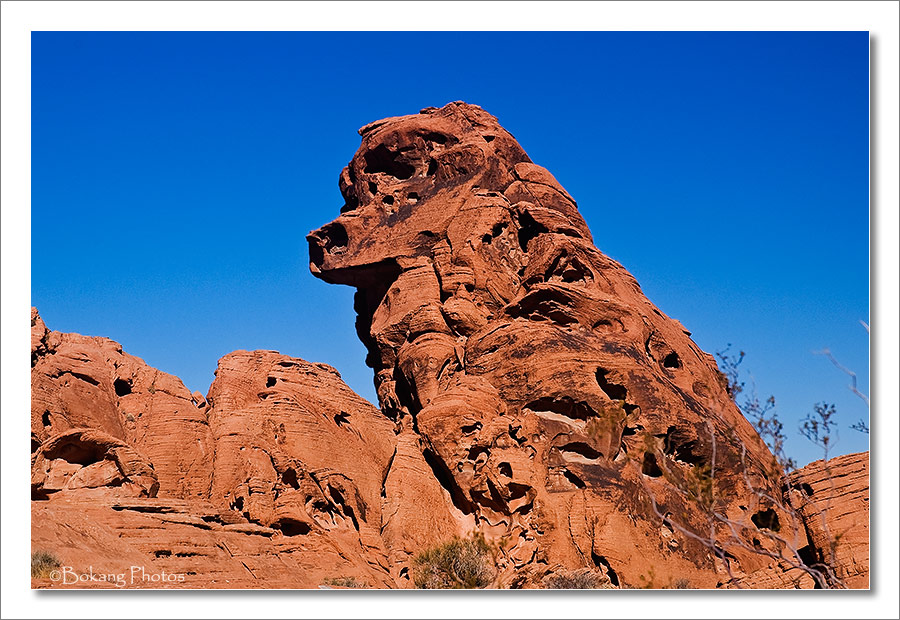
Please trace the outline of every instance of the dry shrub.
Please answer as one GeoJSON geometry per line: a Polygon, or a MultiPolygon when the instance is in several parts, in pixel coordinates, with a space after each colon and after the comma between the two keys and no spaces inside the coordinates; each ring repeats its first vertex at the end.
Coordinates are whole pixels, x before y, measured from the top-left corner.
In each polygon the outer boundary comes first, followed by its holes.
{"type": "Polygon", "coordinates": [[[544,584],[547,589],[608,589],[613,587],[607,576],[593,570],[585,568],[572,571],[561,571],[551,574],[544,578],[544,584]]]}
{"type": "Polygon", "coordinates": [[[61,564],[59,559],[52,553],[47,551],[40,550],[32,553],[31,558],[31,578],[45,578],[49,577],[50,572],[59,568],[61,564]]]}
{"type": "Polygon", "coordinates": [[[355,577],[339,576],[341,577],[331,577],[324,580],[322,585],[344,588],[363,589],[370,587],[367,582],[360,580],[355,577]]]}
{"type": "Polygon", "coordinates": [[[417,588],[430,589],[466,589],[483,588],[491,584],[495,574],[493,549],[479,532],[467,538],[455,538],[448,542],[419,553],[413,560],[412,573],[413,581],[417,588]]]}

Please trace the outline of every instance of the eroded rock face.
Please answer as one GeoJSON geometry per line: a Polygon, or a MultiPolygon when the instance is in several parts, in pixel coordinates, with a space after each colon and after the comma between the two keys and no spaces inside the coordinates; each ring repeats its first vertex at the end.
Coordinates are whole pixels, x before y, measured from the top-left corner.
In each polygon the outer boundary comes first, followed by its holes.
{"type": "MultiPolygon", "coordinates": [[[[198,393],[193,395],[178,378],[148,366],[143,360],[123,352],[121,345],[107,338],[91,337],[48,330],[34,307],[32,313],[32,388],[31,441],[33,454],[50,441],[69,431],[87,429],[105,434],[105,441],[115,440],[131,448],[154,468],[160,497],[207,497],[211,482],[213,449],[205,399],[198,393]]],[[[100,452],[86,445],[81,452],[99,456],[100,452]]],[[[69,442],[79,441],[79,434],[71,434],[69,442]]]]}
{"type": "Polygon", "coordinates": [[[869,588],[869,452],[834,457],[826,461],[816,461],[793,473],[791,478],[794,489],[792,502],[803,519],[815,561],[829,564],[844,587],[853,588],[869,588]]]}
{"type": "Polygon", "coordinates": [[[365,559],[361,571],[369,564],[384,577],[389,569],[387,551],[381,541],[383,488],[394,453],[394,427],[378,410],[347,387],[336,370],[324,364],[314,364],[268,351],[238,351],[221,358],[209,395],[212,406],[209,419],[216,448],[211,495],[213,505],[235,512],[252,522],[276,529],[301,549],[310,534],[328,535],[330,540],[344,551],[344,555],[365,559]]]}
{"type": "MultiPolygon", "coordinates": [[[[178,379],[148,366],[111,340],[49,331],[33,309],[32,326],[32,548],[49,551],[74,569],[126,573],[126,587],[226,587],[315,588],[333,578],[349,578],[372,587],[396,587],[406,585],[381,533],[401,527],[390,523],[400,497],[414,507],[416,498],[403,493],[439,487],[424,464],[407,472],[408,464],[424,460],[397,456],[394,424],[345,385],[333,368],[266,351],[237,351],[222,358],[208,398],[188,391],[178,379]],[[145,567],[147,574],[181,574],[183,579],[173,582],[131,580],[130,566],[145,567]],[[384,488],[399,481],[404,491],[385,494],[384,488]]],[[[75,583],[70,587],[103,587],[107,583],[75,583]]],[[[44,579],[37,587],[59,586],[44,579]]]]}
{"type": "MultiPolygon", "coordinates": [[[[652,573],[657,584],[687,577],[695,587],[711,587],[723,579],[709,550],[666,526],[647,500],[652,494],[663,514],[680,515],[686,527],[703,528],[701,514],[665,478],[690,479],[711,466],[715,439],[715,465],[724,513],[744,521],[770,509],[746,485],[777,493],[766,473],[773,458],[734,405],[712,357],[697,348],[682,325],[666,316],[643,295],[635,279],[619,264],[598,251],[574,201],[547,170],[535,164],[495,118],[476,106],[455,103],[415,115],[385,119],[361,128],[362,145],[339,179],[345,203],[338,218],[309,235],[311,271],[322,280],[356,287],[357,332],[367,348],[382,411],[426,460],[444,489],[444,502],[420,506],[445,521],[448,507],[459,528],[476,527],[498,541],[511,582],[535,583],[550,566],[599,568],[614,581],[635,585],[652,573]],[[747,446],[746,465],[741,465],[741,446],[747,446]]],[[[729,549],[733,571],[753,572],[769,560],[738,546],[729,549]]]]}

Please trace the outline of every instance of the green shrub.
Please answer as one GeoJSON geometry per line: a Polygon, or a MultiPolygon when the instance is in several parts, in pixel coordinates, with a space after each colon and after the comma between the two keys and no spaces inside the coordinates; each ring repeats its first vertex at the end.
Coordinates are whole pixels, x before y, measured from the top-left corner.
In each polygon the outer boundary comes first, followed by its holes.
{"type": "Polygon", "coordinates": [[[53,554],[47,551],[40,550],[32,553],[31,558],[31,578],[47,578],[52,570],[58,569],[61,564],[59,559],[53,554]]]}
{"type": "Polygon", "coordinates": [[[561,571],[551,574],[544,578],[544,584],[547,589],[605,589],[612,588],[610,581],[606,576],[590,569],[580,569],[573,571],[561,571]]]}
{"type": "Polygon", "coordinates": [[[491,584],[495,574],[493,549],[479,532],[467,538],[457,537],[450,541],[419,553],[413,560],[412,572],[413,582],[417,588],[430,589],[465,589],[482,588],[491,584]]]}

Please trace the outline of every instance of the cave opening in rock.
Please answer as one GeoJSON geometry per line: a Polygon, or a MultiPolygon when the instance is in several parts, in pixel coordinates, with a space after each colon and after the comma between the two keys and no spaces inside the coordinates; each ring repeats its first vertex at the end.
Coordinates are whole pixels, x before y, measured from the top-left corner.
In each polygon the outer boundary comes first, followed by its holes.
{"type": "Polygon", "coordinates": [[[122,378],[117,378],[114,382],[114,389],[117,396],[121,397],[132,393],[132,384],[130,380],[120,379],[122,378]]]}
{"type": "Polygon", "coordinates": [[[280,529],[283,535],[290,537],[309,534],[311,528],[309,524],[298,520],[287,518],[282,518],[275,526],[280,529]]]}
{"type": "Polygon", "coordinates": [[[663,366],[666,368],[671,368],[676,369],[681,367],[681,363],[678,355],[674,352],[670,353],[671,354],[666,355],[663,361],[663,366]]]}
{"type": "Polygon", "coordinates": [[[780,525],[777,513],[772,507],[758,512],[751,516],[751,520],[759,529],[768,529],[774,532],[778,532],[780,529],[780,525]]]}
{"type": "Polygon", "coordinates": [[[656,455],[651,452],[646,452],[645,451],[641,470],[643,474],[649,477],[655,477],[653,478],[661,477],[663,473],[657,462],[656,455]]]}
{"type": "Polygon", "coordinates": [[[409,164],[398,160],[399,153],[394,152],[389,149],[383,144],[379,144],[373,149],[364,154],[364,158],[366,163],[365,172],[369,174],[380,173],[387,174],[399,180],[405,180],[410,178],[415,171],[415,168],[409,164]]]}

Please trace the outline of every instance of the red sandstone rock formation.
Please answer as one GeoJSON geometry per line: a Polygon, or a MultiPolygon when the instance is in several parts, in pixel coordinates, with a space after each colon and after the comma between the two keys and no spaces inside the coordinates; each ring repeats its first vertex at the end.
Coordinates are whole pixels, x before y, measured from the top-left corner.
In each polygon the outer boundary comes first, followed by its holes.
{"type": "MultiPolygon", "coordinates": [[[[310,235],[311,268],[321,279],[356,286],[357,328],[375,375],[380,411],[350,390],[333,368],[266,351],[237,351],[222,358],[207,398],[188,391],[178,379],[152,368],[111,340],[49,331],[32,310],[32,547],[51,551],[74,570],[126,574],[126,587],[318,587],[330,578],[349,577],[373,587],[408,587],[412,556],[426,548],[477,529],[497,546],[498,587],[542,587],[559,575],[601,574],[614,586],[814,587],[808,572],[764,555],[789,543],[810,563],[830,561],[844,586],[865,588],[868,582],[868,455],[852,455],[810,465],[792,476],[793,493],[782,501],[781,481],[770,474],[771,455],[733,404],[712,358],[698,349],[684,328],[652,306],[623,267],[597,250],[573,200],[548,172],[534,164],[494,118],[475,106],[459,103],[366,125],[361,148],[340,177],[346,205],[338,219],[310,235]],[[683,533],[706,528],[704,512],[682,491],[706,478],[714,464],[720,512],[748,527],[742,538],[714,550],[683,533]],[[161,573],[184,576],[174,581],[144,579],[161,573]]],[[[109,582],[79,582],[71,587],[111,587],[109,582]]],[[[60,584],[36,580],[36,588],[60,584]]]]}
{"type": "Polygon", "coordinates": [[[790,480],[794,489],[793,502],[803,519],[815,561],[829,563],[845,587],[852,588],[869,588],[869,454],[866,452],[841,456],[824,461],[816,461],[793,473],[790,480]]]}
{"type": "MultiPolygon", "coordinates": [[[[32,315],[32,542],[34,549],[49,550],[74,569],[128,574],[126,587],[270,587],[315,588],[330,578],[349,577],[373,587],[396,587],[389,570],[388,549],[382,544],[382,484],[394,451],[393,424],[345,385],[335,369],[270,352],[235,352],[222,359],[208,399],[190,393],[179,380],[146,365],[111,340],[48,331],[34,309],[32,315]],[[145,567],[147,574],[182,574],[185,579],[172,582],[131,580],[130,566],[145,567]]],[[[68,584],[74,587],[110,587],[106,582],[68,584]]],[[[61,585],[46,580],[35,582],[38,587],[61,585]]]]}
{"type": "MultiPolygon", "coordinates": [[[[33,450],[62,433],[79,429],[99,431],[108,436],[99,443],[117,441],[132,448],[153,467],[158,483],[158,492],[161,497],[207,497],[211,481],[212,439],[207,421],[206,402],[199,394],[192,395],[178,378],[149,367],[140,359],[123,352],[121,345],[108,339],[49,331],[32,308],[32,391],[31,438],[33,450]]],[[[70,436],[69,445],[84,444],[84,448],[67,448],[93,452],[77,433],[70,436]]],[[[144,495],[156,495],[149,487],[144,495]]]]}
{"type": "MultiPolygon", "coordinates": [[[[712,357],[698,349],[680,323],[663,315],[642,293],[632,275],[597,249],[574,201],[547,170],[535,164],[495,118],[474,105],[455,104],[376,122],[361,128],[362,145],[339,178],[344,202],[340,217],[309,235],[311,271],[325,281],[356,287],[357,332],[367,348],[382,411],[395,422],[406,452],[423,456],[444,489],[444,501],[421,502],[425,520],[457,523],[458,534],[475,526],[499,545],[506,583],[534,584],[554,567],[602,569],[614,583],[637,584],[652,577],[658,584],[686,578],[696,587],[711,587],[726,581],[724,562],[717,562],[711,549],[684,535],[651,509],[651,495],[664,515],[699,533],[708,529],[699,505],[675,490],[713,468],[720,493],[717,509],[734,521],[749,524],[761,514],[789,523],[779,504],[763,500],[777,495],[780,481],[768,479],[772,456],[733,403],[712,357]]],[[[751,573],[770,563],[752,545],[772,546],[770,537],[745,539],[717,552],[735,575],[751,573]]],[[[802,541],[803,531],[781,532],[794,545],[802,541]]]]}

